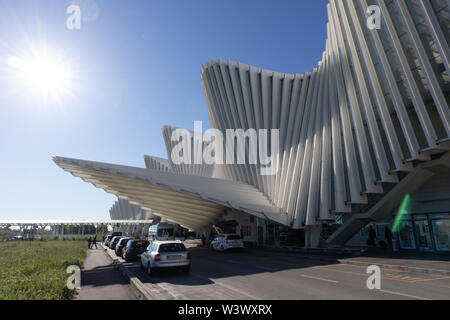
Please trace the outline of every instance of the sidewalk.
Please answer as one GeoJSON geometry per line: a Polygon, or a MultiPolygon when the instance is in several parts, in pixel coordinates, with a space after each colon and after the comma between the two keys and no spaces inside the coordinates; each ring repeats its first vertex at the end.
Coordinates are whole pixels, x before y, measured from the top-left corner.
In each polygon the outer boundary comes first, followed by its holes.
{"type": "Polygon", "coordinates": [[[112,264],[106,255],[101,244],[99,244],[97,249],[89,249],[81,273],[81,289],[75,298],[77,300],[136,300],[136,297],[130,289],[128,283],[120,273],[116,266],[112,264]]]}

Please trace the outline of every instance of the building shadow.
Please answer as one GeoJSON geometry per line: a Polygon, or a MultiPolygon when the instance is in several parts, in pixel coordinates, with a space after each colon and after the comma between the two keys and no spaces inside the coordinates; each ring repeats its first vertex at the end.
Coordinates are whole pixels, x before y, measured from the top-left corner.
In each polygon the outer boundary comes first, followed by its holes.
{"type": "Polygon", "coordinates": [[[102,286],[117,285],[117,284],[121,285],[125,285],[129,283],[124,277],[123,278],[115,265],[111,265],[107,266],[102,266],[96,267],[92,269],[86,270],[81,271],[81,286],[95,286],[93,287],[102,286]]]}
{"type": "Polygon", "coordinates": [[[316,266],[323,266],[339,264],[338,259],[334,260],[329,257],[322,261],[317,258],[311,259],[301,255],[260,251],[262,250],[246,249],[242,251],[215,252],[203,247],[195,247],[189,249],[192,257],[191,272],[187,275],[175,270],[160,271],[154,275],[148,276],[146,272],[140,268],[139,262],[128,263],[123,265],[143,283],[168,283],[173,285],[200,286],[214,284],[215,279],[243,276],[255,275],[265,273],[275,273],[290,270],[299,270],[316,266]]]}

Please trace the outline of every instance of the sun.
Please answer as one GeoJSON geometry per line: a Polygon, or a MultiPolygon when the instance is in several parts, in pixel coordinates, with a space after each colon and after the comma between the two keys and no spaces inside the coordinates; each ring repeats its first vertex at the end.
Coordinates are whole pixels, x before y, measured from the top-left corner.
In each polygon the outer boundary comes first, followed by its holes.
{"type": "Polygon", "coordinates": [[[52,97],[58,99],[70,92],[73,86],[73,73],[69,63],[65,62],[61,59],[55,56],[52,56],[45,54],[40,55],[38,54],[26,59],[22,59],[12,55],[8,60],[8,65],[15,71],[14,74],[18,85],[21,89],[25,89],[36,93],[47,99],[52,98],[52,97]]]}

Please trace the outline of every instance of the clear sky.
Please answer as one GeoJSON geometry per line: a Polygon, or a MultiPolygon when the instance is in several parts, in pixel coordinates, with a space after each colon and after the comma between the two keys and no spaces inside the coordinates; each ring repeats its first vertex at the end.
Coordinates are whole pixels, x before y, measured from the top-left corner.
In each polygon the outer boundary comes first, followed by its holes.
{"type": "Polygon", "coordinates": [[[193,129],[193,120],[204,120],[204,131],[209,122],[200,79],[201,63],[214,59],[232,60],[281,72],[300,73],[311,71],[320,59],[325,46],[327,17],[325,0],[77,0],[0,0],[0,219],[109,219],[108,211],[116,198],[65,172],[52,162],[53,155],[144,167],[143,154],[167,157],[160,128],[166,124],[193,129]],[[26,61],[43,55],[71,70],[69,80],[59,92],[46,95],[34,87],[42,85],[39,73],[32,84],[19,77],[15,61],[26,61]],[[80,30],[70,30],[66,27],[67,7],[73,3],[80,5],[82,18],[80,30]]]}

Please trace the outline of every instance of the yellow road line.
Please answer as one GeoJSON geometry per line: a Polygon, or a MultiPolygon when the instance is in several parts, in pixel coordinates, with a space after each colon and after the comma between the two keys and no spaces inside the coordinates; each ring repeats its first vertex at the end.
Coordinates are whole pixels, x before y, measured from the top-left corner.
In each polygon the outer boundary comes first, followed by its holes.
{"type": "MultiPolygon", "coordinates": [[[[381,266],[380,268],[387,271],[392,271],[400,273],[407,273],[418,274],[422,274],[422,273],[415,271],[404,270],[394,269],[389,268],[381,266]]],[[[356,265],[354,264],[344,263],[340,263],[341,265],[352,266],[362,268],[367,268],[367,266],[356,265]]],[[[440,277],[442,275],[427,273],[429,274],[427,275],[440,277]]],[[[369,262],[364,262],[367,263],[371,263],[369,262]]],[[[372,264],[375,265],[376,265],[376,263],[372,264]]],[[[338,263],[337,265],[339,265],[338,263]]]]}
{"type": "Polygon", "coordinates": [[[450,276],[447,276],[443,277],[437,278],[425,279],[421,279],[413,282],[417,282],[430,281],[437,280],[446,279],[450,279],[450,276]]]}
{"type": "MultiPolygon", "coordinates": [[[[443,276],[436,274],[426,274],[430,276],[435,276],[438,278],[430,278],[426,279],[420,278],[416,278],[408,276],[403,277],[399,275],[391,274],[385,274],[385,276],[386,276],[402,280],[402,279],[412,283],[417,282],[431,281],[435,280],[450,279],[450,276],[443,276]]],[[[386,270],[403,273],[409,272],[408,273],[420,274],[421,273],[415,272],[410,272],[401,270],[397,270],[389,269],[381,267],[383,271],[384,270],[386,270]]],[[[348,266],[353,266],[361,268],[365,268],[367,267],[348,264],[344,264],[348,266]]]]}
{"type": "MultiPolygon", "coordinates": [[[[315,267],[311,267],[313,268],[327,270],[344,273],[349,274],[358,275],[366,277],[369,275],[365,273],[364,274],[353,272],[338,270],[331,268],[317,266],[315,267]]],[[[411,280],[408,280],[410,281],[400,279],[387,277],[385,276],[384,278],[390,280],[400,281],[402,282],[411,283],[411,280]]],[[[383,276],[381,277],[383,278],[383,276]]]]}
{"type": "MultiPolygon", "coordinates": [[[[367,269],[368,266],[357,265],[353,264],[345,263],[339,263],[341,264],[337,264],[337,266],[342,265],[354,267],[360,268],[367,269]]],[[[392,271],[402,273],[410,272],[405,270],[391,269],[383,267],[379,267],[382,269],[388,271],[392,271]]],[[[374,265],[376,265],[375,263],[374,265]]]]}

